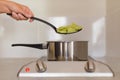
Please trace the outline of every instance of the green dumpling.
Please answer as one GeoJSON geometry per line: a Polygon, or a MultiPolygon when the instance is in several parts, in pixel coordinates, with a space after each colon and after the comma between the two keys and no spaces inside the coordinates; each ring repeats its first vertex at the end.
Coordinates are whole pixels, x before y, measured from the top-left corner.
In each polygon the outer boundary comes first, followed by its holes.
{"type": "Polygon", "coordinates": [[[69,28],[67,28],[67,33],[71,33],[76,32],[76,29],[75,29],[71,27],[69,28]]]}
{"type": "Polygon", "coordinates": [[[82,29],[82,26],[80,26],[74,23],[71,24],[66,26],[62,26],[58,28],[57,27],[57,32],[61,33],[65,33],[65,34],[69,33],[73,33],[78,31],[82,29]]]}
{"type": "Polygon", "coordinates": [[[58,28],[57,31],[57,32],[62,33],[67,33],[67,28],[63,26],[62,26],[58,28]]]}

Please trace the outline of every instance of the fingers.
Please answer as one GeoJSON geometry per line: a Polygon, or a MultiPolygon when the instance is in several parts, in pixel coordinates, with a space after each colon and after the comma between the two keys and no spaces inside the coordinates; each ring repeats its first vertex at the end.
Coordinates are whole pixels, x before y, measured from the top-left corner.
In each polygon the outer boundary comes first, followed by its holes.
{"type": "Polygon", "coordinates": [[[23,12],[22,14],[29,19],[30,19],[29,22],[30,22],[34,21],[30,18],[34,16],[31,10],[26,6],[24,6],[23,9],[22,13],[23,12]]]}
{"type": "Polygon", "coordinates": [[[21,14],[18,14],[19,20],[26,20],[29,19],[25,17],[21,14]]]}
{"type": "Polygon", "coordinates": [[[32,12],[27,6],[20,4],[10,1],[6,1],[8,2],[7,8],[8,7],[9,10],[12,15],[10,16],[17,20],[26,20],[31,19],[29,20],[30,22],[34,21],[30,18],[34,16],[32,12]]]}
{"type": "Polygon", "coordinates": [[[27,6],[23,6],[22,9],[22,11],[21,11],[23,15],[29,18],[33,17],[34,16],[32,12],[27,6]]]}
{"type": "Polygon", "coordinates": [[[17,20],[28,20],[29,19],[29,22],[32,22],[34,20],[30,18],[25,17],[27,16],[24,15],[19,13],[12,12],[11,14],[7,14],[9,15],[13,18],[17,20]]]}
{"type": "Polygon", "coordinates": [[[13,12],[12,13],[11,17],[17,20],[27,20],[29,19],[22,14],[13,12]]]}
{"type": "Polygon", "coordinates": [[[34,16],[32,12],[28,7],[24,6],[22,6],[21,10],[20,8],[18,12],[12,12],[12,17],[17,20],[26,20],[30,19],[29,22],[30,22],[34,21],[30,18],[34,16]]]}

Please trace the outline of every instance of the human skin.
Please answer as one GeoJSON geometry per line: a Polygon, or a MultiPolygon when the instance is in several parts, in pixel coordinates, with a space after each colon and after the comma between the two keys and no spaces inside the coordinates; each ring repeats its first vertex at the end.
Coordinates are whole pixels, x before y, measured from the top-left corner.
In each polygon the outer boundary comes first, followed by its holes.
{"type": "Polygon", "coordinates": [[[0,0],[0,14],[4,13],[8,13],[11,14],[11,17],[17,20],[28,20],[29,18],[31,22],[32,20],[30,18],[34,16],[31,10],[26,6],[12,1],[8,0],[0,0]]]}

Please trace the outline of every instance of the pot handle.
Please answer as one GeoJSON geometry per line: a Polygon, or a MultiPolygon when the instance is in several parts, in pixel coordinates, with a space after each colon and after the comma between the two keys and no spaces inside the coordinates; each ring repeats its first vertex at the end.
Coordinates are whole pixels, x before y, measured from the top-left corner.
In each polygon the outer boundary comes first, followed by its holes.
{"type": "Polygon", "coordinates": [[[33,48],[42,49],[47,49],[47,45],[45,44],[12,44],[12,47],[19,46],[29,47],[33,48]]]}

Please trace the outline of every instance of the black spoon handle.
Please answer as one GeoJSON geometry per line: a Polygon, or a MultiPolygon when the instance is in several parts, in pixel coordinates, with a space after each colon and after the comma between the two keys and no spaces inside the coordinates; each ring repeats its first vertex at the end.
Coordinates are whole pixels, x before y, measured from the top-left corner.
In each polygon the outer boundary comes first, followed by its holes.
{"type": "MultiPolygon", "coordinates": [[[[39,21],[44,23],[50,26],[57,32],[56,27],[52,24],[42,19],[35,17],[31,17],[31,19],[39,21]]],[[[7,15],[11,16],[12,14],[11,13],[7,13],[7,15]]],[[[22,15],[25,17],[27,16],[22,15]]]]}
{"type": "Polygon", "coordinates": [[[42,19],[35,17],[31,17],[31,19],[37,20],[46,24],[50,26],[56,31],[56,27],[52,24],[42,19]]]}
{"type": "Polygon", "coordinates": [[[42,49],[47,49],[47,45],[44,46],[44,44],[12,44],[12,47],[19,46],[29,47],[33,48],[42,49]]]}

